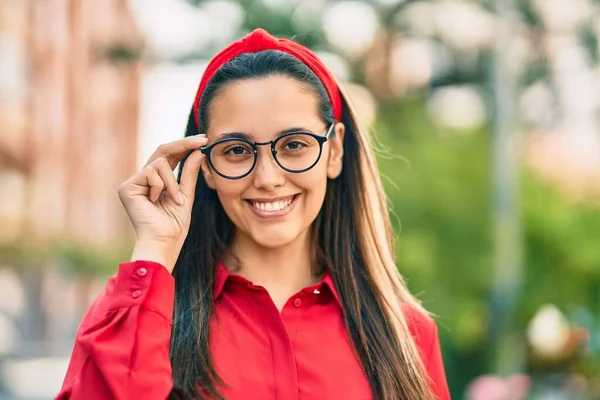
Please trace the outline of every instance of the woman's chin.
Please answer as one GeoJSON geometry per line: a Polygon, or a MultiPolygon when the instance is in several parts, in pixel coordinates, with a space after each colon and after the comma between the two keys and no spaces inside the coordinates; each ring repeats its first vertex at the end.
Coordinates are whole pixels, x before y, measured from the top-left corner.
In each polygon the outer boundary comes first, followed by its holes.
{"type": "Polygon", "coordinates": [[[271,249],[275,249],[285,247],[289,245],[295,241],[299,237],[288,230],[288,231],[276,229],[278,230],[263,230],[260,232],[253,233],[251,236],[254,242],[258,245],[263,248],[271,249]]]}

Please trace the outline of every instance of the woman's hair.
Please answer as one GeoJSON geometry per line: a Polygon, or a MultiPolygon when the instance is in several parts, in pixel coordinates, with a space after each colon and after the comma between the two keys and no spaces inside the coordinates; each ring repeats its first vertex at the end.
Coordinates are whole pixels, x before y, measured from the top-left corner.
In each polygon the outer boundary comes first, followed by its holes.
{"type": "MultiPolygon", "coordinates": [[[[345,126],[343,168],[339,178],[328,181],[324,204],[312,227],[315,255],[320,265],[329,269],[343,305],[345,320],[351,341],[376,399],[391,400],[425,400],[433,398],[418,350],[409,330],[401,308],[403,303],[425,312],[408,290],[395,265],[393,235],[385,198],[368,133],[359,127],[347,96],[342,91],[343,107],[342,122],[345,126]]],[[[215,192],[209,188],[201,173],[197,183],[190,229],[174,269],[176,295],[170,352],[174,382],[171,398],[222,398],[217,389],[224,383],[215,370],[209,347],[209,322],[213,308],[213,286],[217,261],[223,257],[233,237],[234,226],[224,211],[215,192]]],[[[294,57],[283,52],[268,50],[255,53],[241,54],[222,66],[211,79],[201,98],[199,114],[201,127],[208,127],[210,104],[230,83],[247,79],[257,79],[278,75],[290,77],[306,85],[318,100],[320,116],[326,124],[334,122],[332,107],[325,88],[311,69],[294,57]]],[[[198,134],[193,113],[189,118],[186,136],[198,134]]]]}

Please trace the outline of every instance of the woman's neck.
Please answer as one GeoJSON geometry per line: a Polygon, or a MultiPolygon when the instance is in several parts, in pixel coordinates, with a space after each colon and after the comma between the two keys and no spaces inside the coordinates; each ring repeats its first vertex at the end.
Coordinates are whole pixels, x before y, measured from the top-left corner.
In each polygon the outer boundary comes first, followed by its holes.
{"type": "Polygon", "coordinates": [[[268,291],[279,310],[280,310],[288,299],[302,289],[318,282],[320,276],[315,275],[314,261],[309,232],[308,230],[290,244],[279,248],[266,248],[259,245],[246,235],[237,232],[230,247],[230,253],[224,257],[225,264],[230,272],[238,274],[249,280],[255,285],[264,287],[268,291]]]}

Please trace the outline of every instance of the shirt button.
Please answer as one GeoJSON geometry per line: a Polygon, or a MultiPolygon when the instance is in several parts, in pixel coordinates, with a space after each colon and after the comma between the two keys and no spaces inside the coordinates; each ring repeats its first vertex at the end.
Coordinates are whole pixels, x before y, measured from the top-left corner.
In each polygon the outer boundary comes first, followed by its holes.
{"type": "Polygon", "coordinates": [[[143,267],[142,267],[137,270],[137,275],[141,277],[148,275],[147,274],[147,269],[143,267]]]}
{"type": "Polygon", "coordinates": [[[136,290],[132,292],[132,296],[133,298],[137,298],[141,296],[142,292],[141,290],[136,290]]]}
{"type": "Polygon", "coordinates": [[[302,302],[301,299],[297,298],[293,301],[295,302],[293,303],[295,307],[300,307],[302,302]]]}

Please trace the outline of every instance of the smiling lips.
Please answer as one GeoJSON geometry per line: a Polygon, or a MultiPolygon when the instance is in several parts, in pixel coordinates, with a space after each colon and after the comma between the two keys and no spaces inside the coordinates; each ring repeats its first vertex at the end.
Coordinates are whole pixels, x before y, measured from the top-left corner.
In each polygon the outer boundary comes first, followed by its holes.
{"type": "Polygon", "coordinates": [[[261,216],[272,215],[281,215],[287,212],[290,205],[295,201],[296,195],[292,195],[287,197],[274,199],[270,200],[264,199],[257,200],[251,199],[246,200],[249,205],[261,216]]]}

